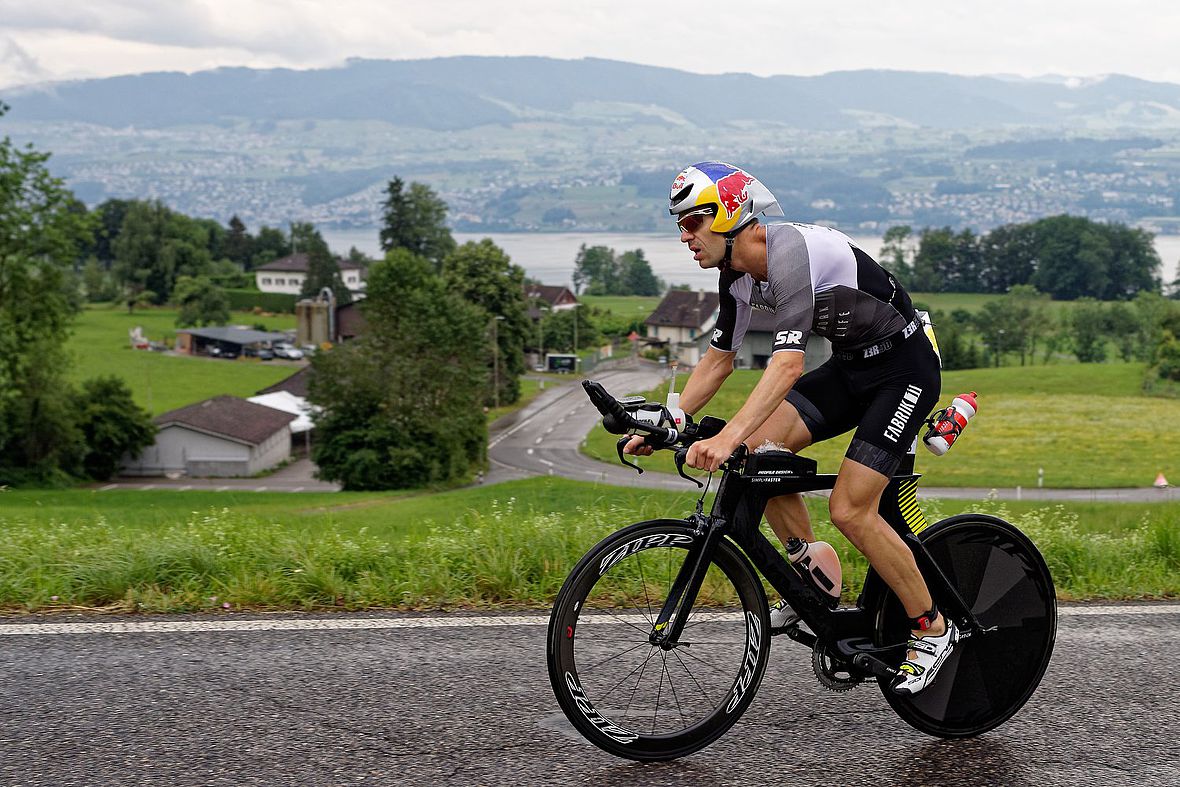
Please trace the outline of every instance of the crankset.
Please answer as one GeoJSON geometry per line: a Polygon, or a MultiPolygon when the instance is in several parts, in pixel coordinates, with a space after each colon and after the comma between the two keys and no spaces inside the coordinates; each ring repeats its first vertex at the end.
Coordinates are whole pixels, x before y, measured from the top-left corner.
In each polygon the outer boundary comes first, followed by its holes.
{"type": "Polygon", "coordinates": [[[864,676],[858,672],[854,672],[847,662],[835,658],[825,646],[818,642],[813,646],[812,659],[812,665],[816,676],[820,683],[828,689],[837,692],[848,691],[864,680],[864,676]]]}

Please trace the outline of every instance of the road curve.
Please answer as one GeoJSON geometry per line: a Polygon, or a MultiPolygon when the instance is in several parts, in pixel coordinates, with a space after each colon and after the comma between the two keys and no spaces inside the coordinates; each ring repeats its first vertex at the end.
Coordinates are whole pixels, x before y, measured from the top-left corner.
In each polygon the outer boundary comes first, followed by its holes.
{"type": "MultiPolygon", "coordinates": [[[[600,417],[577,380],[546,389],[527,407],[495,425],[489,441],[489,459],[492,467],[484,481],[491,482],[541,475],[552,475],[619,486],[689,491],[694,488],[689,482],[667,473],[647,471],[641,475],[621,465],[594,460],[581,453],[580,446],[600,417]]],[[[953,487],[919,487],[919,495],[928,498],[982,500],[991,497],[1003,500],[1098,502],[1180,502],[1180,491],[1174,488],[1067,489],[953,487]]],[[[666,372],[654,364],[639,361],[600,372],[592,376],[616,397],[655,388],[667,379],[666,372]]]]}

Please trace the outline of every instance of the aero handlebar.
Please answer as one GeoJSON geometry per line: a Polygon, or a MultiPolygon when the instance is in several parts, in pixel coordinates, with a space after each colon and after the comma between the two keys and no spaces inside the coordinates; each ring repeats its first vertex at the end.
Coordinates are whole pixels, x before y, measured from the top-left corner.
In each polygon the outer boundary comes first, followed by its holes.
{"type": "Polygon", "coordinates": [[[642,473],[642,468],[624,458],[624,448],[635,434],[644,434],[644,444],[656,449],[678,447],[675,458],[678,474],[700,486],[700,482],[687,475],[683,470],[688,447],[695,442],[715,436],[725,427],[726,421],[710,416],[703,417],[699,423],[694,423],[688,414],[684,413],[684,424],[678,428],[669,409],[659,404],[647,402],[640,397],[631,398],[621,401],[616,399],[598,382],[587,380],[582,385],[592,403],[601,414],[604,428],[612,434],[624,435],[615,444],[620,462],[642,473]]]}

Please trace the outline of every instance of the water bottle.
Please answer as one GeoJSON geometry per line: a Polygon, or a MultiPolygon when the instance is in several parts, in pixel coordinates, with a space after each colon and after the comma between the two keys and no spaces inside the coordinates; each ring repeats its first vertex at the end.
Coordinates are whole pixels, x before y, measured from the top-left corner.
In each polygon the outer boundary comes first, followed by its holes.
{"type": "Polygon", "coordinates": [[[799,573],[827,598],[830,606],[834,608],[838,605],[841,592],[841,566],[839,556],[830,544],[820,541],[809,543],[802,540],[791,538],[786,544],[788,558],[799,573]]]}
{"type": "Polygon", "coordinates": [[[930,451],[936,455],[942,456],[949,450],[968,422],[977,413],[976,392],[969,392],[955,397],[951,406],[936,414],[934,422],[923,438],[923,442],[930,451]]]}

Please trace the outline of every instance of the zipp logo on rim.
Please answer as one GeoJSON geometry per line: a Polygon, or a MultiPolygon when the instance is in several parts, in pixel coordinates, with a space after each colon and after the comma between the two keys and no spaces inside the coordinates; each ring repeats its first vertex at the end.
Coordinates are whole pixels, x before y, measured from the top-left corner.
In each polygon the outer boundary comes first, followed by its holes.
{"type": "Polygon", "coordinates": [[[625,557],[649,548],[665,546],[689,545],[693,543],[693,536],[671,533],[658,533],[635,539],[613,550],[603,558],[600,564],[600,576],[625,557]]]}
{"type": "Polygon", "coordinates": [[[604,717],[594,708],[592,703],[587,699],[583,689],[568,670],[564,675],[564,679],[577,707],[584,717],[601,732],[611,738],[621,743],[627,744],[636,741],[638,735],[618,726],[604,717]]]}

